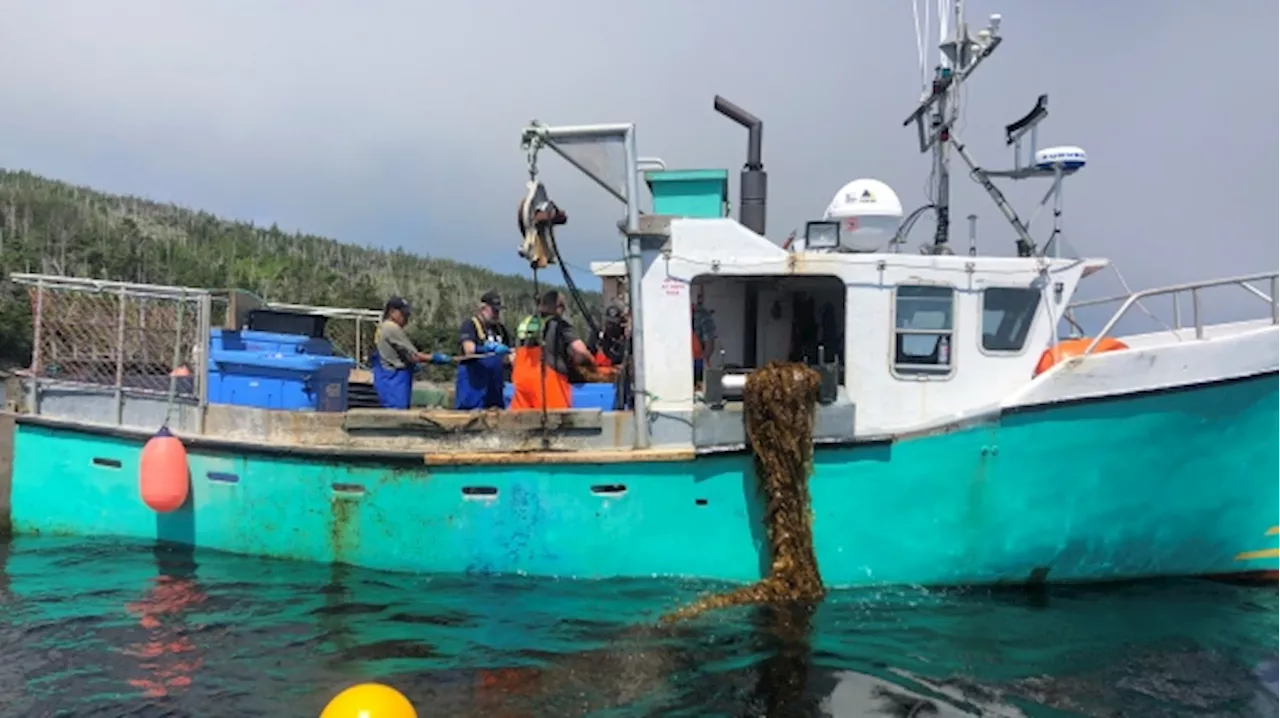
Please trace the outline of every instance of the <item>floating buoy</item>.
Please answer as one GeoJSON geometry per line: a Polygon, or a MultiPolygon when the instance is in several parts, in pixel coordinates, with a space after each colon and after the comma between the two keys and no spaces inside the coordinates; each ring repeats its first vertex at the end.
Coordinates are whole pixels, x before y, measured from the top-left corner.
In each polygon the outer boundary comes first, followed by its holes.
{"type": "Polygon", "coordinates": [[[347,688],[330,701],[319,718],[417,718],[417,713],[406,697],[394,688],[376,683],[364,683],[347,688]]]}
{"type": "Polygon", "coordinates": [[[179,439],[171,434],[166,427],[162,427],[143,447],[139,468],[139,489],[141,498],[146,505],[156,512],[165,513],[178,509],[187,500],[189,489],[189,472],[185,448],[179,439]]]}
{"type": "MultiPolygon", "coordinates": [[[[1037,376],[1051,368],[1062,360],[1083,355],[1093,342],[1092,338],[1085,337],[1061,342],[1054,347],[1043,352],[1038,363],[1033,376],[1037,376]]],[[[1127,345],[1121,341],[1110,337],[1102,337],[1092,353],[1097,354],[1128,349],[1127,345]]]]}

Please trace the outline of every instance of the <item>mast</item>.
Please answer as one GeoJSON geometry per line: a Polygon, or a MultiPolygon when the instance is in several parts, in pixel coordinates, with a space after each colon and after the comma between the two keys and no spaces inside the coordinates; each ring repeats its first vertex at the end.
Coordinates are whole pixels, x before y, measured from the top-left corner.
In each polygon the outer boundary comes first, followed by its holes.
{"type": "Polygon", "coordinates": [[[950,219],[949,213],[950,165],[948,154],[949,129],[958,117],[960,96],[958,92],[961,79],[955,76],[955,71],[964,69],[963,65],[953,68],[953,58],[948,56],[947,47],[964,47],[963,0],[954,0],[952,24],[954,35],[948,38],[947,0],[939,0],[939,60],[935,68],[931,94],[938,96],[935,110],[931,119],[931,129],[934,140],[932,144],[934,166],[933,171],[932,203],[935,211],[935,232],[933,252],[937,254],[950,252],[946,247],[949,241],[950,219]]]}
{"type": "MultiPolygon", "coordinates": [[[[939,24],[937,57],[931,81],[923,90],[922,100],[914,112],[903,122],[904,127],[916,122],[921,153],[932,152],[933,164],[928,201],[921,211],[932,207],[935,217],[935,235],[932,247],[921,250],[933,254],[952,254],[949,247],[950,221],[950,150],[954,148],[961,158],[966,159],[962,148],[951,134],[960,113],[961,95],[959,91],[962,84],[981,62],[995,50],[1001,40],[996,33],[1000,16],[992,15],[992,26],[980,33],[978,38],[971,37],[964,19],[964,0],[936,0],[936,10],[939,24]]],[[[913,10],[916,14],[918,54],[923,76],[931,54],[925,50],[925,37],[928,33],[929,13],[924,14],[924,32],[920,32],[920,11],[913,0],[913,10]]]]}

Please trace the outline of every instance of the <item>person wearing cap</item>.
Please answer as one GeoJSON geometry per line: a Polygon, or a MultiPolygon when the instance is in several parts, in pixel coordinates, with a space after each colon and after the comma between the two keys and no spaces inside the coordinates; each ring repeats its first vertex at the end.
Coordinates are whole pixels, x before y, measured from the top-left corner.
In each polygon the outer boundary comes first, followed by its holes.
{"type": "Polygon", "coordinates": [[[508,331],[499,319],[502,306],[501,296],[495,291],[487,291],[482,297],[477,312],[462,323],[459,332],[462,357],[459,362],[455,388],[455,410],[504,408],[503,392],[505,373],[510,340],[508,331]]]}
{"type": "Polygon", "coordinates": [[[443,354],[427,354],[419,351],[408,336],[404,328],[412,315],[409,303],[401,297],[391,297],[385,304],[382,321],[375,332],[375,348],[371,360],[374,387],[382,408],[408,410],[411,401],[413,374],[417,365],[425,363],[446,364],[451,358],[443,354]]]}

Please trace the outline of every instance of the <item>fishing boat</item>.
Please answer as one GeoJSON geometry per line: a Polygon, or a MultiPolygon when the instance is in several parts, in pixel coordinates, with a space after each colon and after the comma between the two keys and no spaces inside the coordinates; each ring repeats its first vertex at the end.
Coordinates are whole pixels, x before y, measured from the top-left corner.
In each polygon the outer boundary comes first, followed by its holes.
{"type": "Polygon", "coordinates": [[[27,274],[12,276],[32,297],[34,351],[29,369],[10,378],[0,434],[0,522],[13,533],[131,537],[246,554],[424,573],[510,573],[569,578],[678,576],[730,582],[755,582],[768,571],[768,553],[740,398],[750,371],[774,361],[805,361],[822,376],[810,486],[817,559],[828,586],[988,584],[1101,581],[1175,575],[1274,576],[1277,568],[1279,307],[1276,272],[1201,281],[1073,302],[1108,260],[1071,256],[1062,237],[1062,188],[1088,161],[1078,147],[1039,147],[1037,129],[1048,114],[1047,97],[1004,131],[1015,163],[1002,171],[981,166],[956,133],[959,88],[1002,43],[998,15],[975,34],[957,13],[921,102],[907,120],[935,162],[933,202],[905,216],[900,198],[882,181],[854,180],[786,244],[768,239],[760,119],[719,97],[715,108],[749,131],[736,218],[730,214],[727,170],[670,170],[638,157],[636,125],[527,126],[522,134],[531,176],[521,208],[522,253],[536,271],[560,262],[553,232],[565,218],[538,177],[548,148],[593,179],[625,206],[625,260],[592,265],[606,290],[630,308],[631,371],[622,373],[632,399],[559,411],[400,411],[351,407],[352,377],[378,312],[266,303],[246,293],[27,274]],[[990,195],[1011,229],[1010,254],[980,252],[972,219],[968,252],[950,250],[949,171],[957,158],[990,195]],[[166,498],[145,497],[144,451],[160,427],[181,446],[182,480],[166,498]],[[1007,201],[996,181],[1048,184],[1054,226],[1043,244],[1007,201]],[[1223,323],[1207,322],[1201,298],[1216,290],[1235,292],[1259,317],[1223,323]],[[695,310],[711,313],[720,331],[695,380],[691,326],[695,310]],[[935,217],[936,235],[920,252],[905,251],[910,226],[927,211],[935,217]],[[1158,304],[1174,313],[1164,330],[1125,330],[1132,317],[1158,304]],[[1115,311],[1088,333],[1080,312],[1110,303],[1115,311]],[[353,327],[354,345],[334,349],[338,325],[353,327]],[[642,182],[650,188],[651,208],[642,212],[642,182]],[[622,156],[611,175],[600,156],[622,156]]]}

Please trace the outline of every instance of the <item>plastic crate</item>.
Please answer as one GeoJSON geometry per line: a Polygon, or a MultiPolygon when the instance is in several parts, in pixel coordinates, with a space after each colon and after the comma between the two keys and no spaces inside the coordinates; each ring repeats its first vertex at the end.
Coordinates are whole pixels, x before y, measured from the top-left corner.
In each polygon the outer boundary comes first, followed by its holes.
{"type": "Polygon", "coordinates": [[[334,352],[333,344],[327,339],[295,334],[286,334],[248,330],[234,330],[212,329],[210,339],[210,349],[214,351],[240,351],[314,355],[319,356],[332,356],[334,352]]]}
{"type": "Polygon", "coordinates": [[[209,402],[276,410],[338,412],[346,411],[348,407],[348,380],[355,361],[344,357],[225,350],[211,350],[209,365],[209,402]]]}

